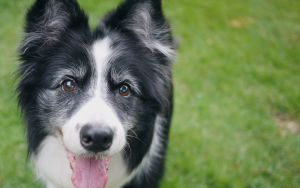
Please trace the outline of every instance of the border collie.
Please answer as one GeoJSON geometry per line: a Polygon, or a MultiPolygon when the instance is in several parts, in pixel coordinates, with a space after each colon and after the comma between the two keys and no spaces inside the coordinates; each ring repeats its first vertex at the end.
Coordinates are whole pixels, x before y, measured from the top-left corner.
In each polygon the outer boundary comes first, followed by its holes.
{"type": "Polygon", "coordinates": [[[175,44],[168,24],[163,15],[161,0],[126,0],[105,16],[94,30],[90,29],[87,16],[75,0],[37,0],[27,12],[25,27],[25,35],[19,49],[21,63],[18,70],[20,80],[16,90],[18,94],[18,102],[22,110],[26,125],[28,145],[28,154],[32,158],[37,170],[38,177],[42,179],[47,188],[156,188],[163,174],[164,163],[168,139],[168,135],[172,112],[172,82],[171,69],[175,54],[175,44]]]}

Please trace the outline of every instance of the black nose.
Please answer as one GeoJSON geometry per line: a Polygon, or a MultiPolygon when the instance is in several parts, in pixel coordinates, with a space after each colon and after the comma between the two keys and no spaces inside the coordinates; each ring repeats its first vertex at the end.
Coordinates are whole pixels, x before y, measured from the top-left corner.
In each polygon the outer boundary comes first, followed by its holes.
{"type": "Polygon", "coordinates": [[[102,127],[87,125],[83,127],[80,132],[80,140],[81,144],[86,150],[91,151],[96,153],[99,152],[109,149],[112,144],[112,142],[114,134],[110,127],[102,127]]]}

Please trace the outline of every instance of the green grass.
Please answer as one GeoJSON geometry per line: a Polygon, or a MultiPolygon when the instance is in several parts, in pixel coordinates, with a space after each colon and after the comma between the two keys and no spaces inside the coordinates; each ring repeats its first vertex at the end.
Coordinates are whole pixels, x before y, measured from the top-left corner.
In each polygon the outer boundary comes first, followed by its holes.
{"type": "MultiPolygon", "coordinates": [[[[166,173],[160,187],[167,188],[181,187],[194,188],[227,188],[231,187],[242,188],[287,188],[300,186],[300,135],[299,131],[300,113],[300,0],[246,0],[242,1],[230,0],[221,1],[185,0],[164,0],[164,11],[170,21],[174,33],[180,42],[178,53],[178,60],[174,66],[175,106],[166,166],[166,173]]],[[[26,164],[26,147],[21,120],[18,113],[13,92],[14,84],[12,74],[18,64],[15,50],[19,43],[26,10],[34,0],[0,0],[0,52],[0,127],[0,187],[8,188],[25,187],[42,187],[26,164]]],[[[119,1],[80,0],[80,3],[90,15],[91,25],[95,25],[98,17],[117,5],[119,1]]]]}

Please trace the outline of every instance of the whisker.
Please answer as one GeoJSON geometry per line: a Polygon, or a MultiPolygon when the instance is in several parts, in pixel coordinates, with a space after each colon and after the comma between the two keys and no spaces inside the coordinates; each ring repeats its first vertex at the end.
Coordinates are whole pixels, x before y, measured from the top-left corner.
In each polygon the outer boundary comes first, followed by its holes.
{"type": "MultiPolygon", "coordinates": [[[[129,142],[128,144],[127,140],[125,145],[127,145],[129,150],[130,150],[129,154],[130,152],[130,155],[128,159],[131,157],[132,152],[129,142]]],[[[121,150],[125,152],[123,153],[126,153],[126,150],[124,149],[121,150]]]]}
{"type": "Polygon", "coordinates": [[[141,142],[145,145],[146,145],[144,142],[137,137],[135,136],[128,135],[125,137],[130,137],[135,138],[141,142]]]}
{"type": "Polygon", "coordinates": [[[128,130],[132,131],[135,136],[129,135],[126,136],[131,137],[132,137],[137,139],[143,143],[145,145],[146,145],[142,140],[138,138],[137,134],[135,133],[136,132],[131,129],[128,130]]]}
{"type": "Polygon", "coordinates": [[[138,137],[136,133],[134,133],[136,132],[131,129],[128,129],[133,132],[136,137],[138,137]]]}

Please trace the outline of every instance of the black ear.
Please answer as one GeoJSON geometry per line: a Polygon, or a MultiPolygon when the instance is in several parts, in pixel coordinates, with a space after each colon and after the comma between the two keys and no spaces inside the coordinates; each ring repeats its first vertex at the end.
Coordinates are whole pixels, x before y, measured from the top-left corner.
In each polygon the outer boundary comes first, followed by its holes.
{"type": "Polygon", "coordinates": [[[69,29],[84,28],[88,27],[88,19],[84,12],[80,8],[76,0],[36,0],[36,1],[27,13],[26,19],[25,34],[25,38],[21,45],[21,52],[24,53],[28,50],[31,51],[45,46],[52,45],[58,40],[62,33],[67,31],[69,29]]]}
{"type": "Polygon", "coordinates": [[[104,24],[109,28],[116,29],[125,29],[133,31],[145,45],[148,48],[153,51],[158,51],[166,56],[171,59],[173,59],[175,55],[175,46],[174,41],[172,37],[170,28],[163,14],[162,9],[162,4],[161,0],[125,0],[119,7],[107,15],[104,20],[104,24]]]}

